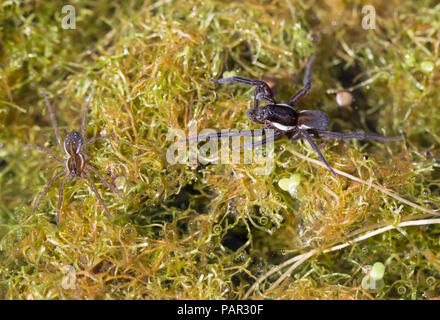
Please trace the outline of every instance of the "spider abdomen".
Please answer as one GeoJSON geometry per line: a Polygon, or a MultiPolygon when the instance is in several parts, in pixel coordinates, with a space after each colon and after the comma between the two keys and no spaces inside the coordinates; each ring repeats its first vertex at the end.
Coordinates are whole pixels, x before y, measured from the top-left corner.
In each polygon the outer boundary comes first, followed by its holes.
{"type": "Polygon", "coordinates": [[[304,129],[308,129],[327,130],[329,126],[330,122],[328,115],[324,112],[317,110],[304,110],[299,112],[299,115],[297,119],[297,124],[299,128],[304,129]]]}
{"type": "Polygon", "coordinates": [[[82,172],[84,171],[85,163],[83,156],[79,153],[69,157],[66,163],[66,166],[68,170],[71,175],[72,176],[76,178],[81,176],[82,172]]]}
{"type": "Polygon", "coordinates": [[[82,135],[78,132],[77,131],[73,131],[69,133],[68,133],[64,141],[64,148],[67,154],[71,156],[77,155],[80,151],[80,149],[84,142],[82,135]]]}

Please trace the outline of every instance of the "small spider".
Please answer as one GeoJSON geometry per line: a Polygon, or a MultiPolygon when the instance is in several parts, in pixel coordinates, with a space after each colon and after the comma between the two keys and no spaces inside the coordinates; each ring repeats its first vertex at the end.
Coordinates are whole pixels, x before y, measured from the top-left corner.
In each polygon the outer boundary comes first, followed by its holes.
{"type": "MultiPolygon", "coordinates": [[[[274,130],[273,142],[285,136],[292,141],[303,138],[309,143],[333,175],[337,176],[313,139],[334,138],[341,140],[348,139],[368,139],[384,141],[401,140],[403,136],[389,137],[376,134],[359,132],[353,133],[342,133],[327,131],[329,126],[330,120],[327,114],[318,110],[306,110],[298,111],[294,108],[295,104],[303,98],[311,90],[311,73],[312,65],[315,59],[315,55],[313,55],[306,67],[303,83],[303,88],[294,94],[287,104],[277,103],[274,98],[273,92],[266,82],[259,80],[249,79],[237,76],[219,79],[211,79],[211,81],[221,84],[230,83],[241,83],[256,86],[253,96],[254,98],[254,108],[248,110],[247,115],[250,120],[256,123],[264,125],[263,130],[251,130],[247,133],[239,132],[219,133],[189,138],[187,141],[218,137],[216,138],[244,135],[265,135],[265,129],[270,129],[274,130]],[[259,107],[260,99],[267,103],[264,107],[259,107]]],[[[253,143],[252,146],[255,147],[266,144],[267,139],[263,139],[253,143]]],[[[238,148],[248,147],[245,145],[238,148]]]]}
{"type": "Polygon", "coordinates": [[[32,146],[21,143],[25,148],[36,150],[47,154],[53,158],[62,166],[65,164],[65,168],[61,171],[53,176],[48,183],[32,211],[35,212],[53,184],[59,178],[64,175],[60,185],[56,216],[56,224],[58,230],[59,226],[60,211],[63,199],[63,191],[66,178],[70,181],[76,178],[83,178],[86,176],[98,200],[106,212],[110,219],[111,215],[105,204],[97,190],[90,174],[91,170],[99,179],[99,180],[114,192],[122,199],[123,198],[116,188],[102,177],[100,173],[92,166],[87,163],[88,157],[86,153],[89,145],[95,142],[106,138],[111,135],[97,136],[87,140],[86,138],[86,119],[91,96],[93,95],[93,89],[91,94],[83,109],[81,124],[81,132],[73,131],[67,134],[64,141],[64,147],[61,142],[60,134],[58,129],[54,112],[45,92],[44,97],[45,101],[55,133],[57,142],[66,160],[64,161],[60,158],[51,150],[37,146],[32,146]]]}

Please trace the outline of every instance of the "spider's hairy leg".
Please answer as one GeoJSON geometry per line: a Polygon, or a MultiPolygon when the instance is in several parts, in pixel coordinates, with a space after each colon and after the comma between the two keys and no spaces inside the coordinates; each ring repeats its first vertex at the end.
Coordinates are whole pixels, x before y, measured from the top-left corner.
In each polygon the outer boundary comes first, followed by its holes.
{"type": "Polygon", "coordinates": [[[37,146],[33,146],[22,143],[20,143],[22,146],[28,149],[32,149],[40,152],[48,154],[48,155],[56,160],[61,163],[63,163],[63,162],[55,153],[48,149],[41,147],[37,146]]]}
{"type": "Polygon", "coordinates": [[[319,148],[314,142],[312,138],[306,131],[302,130],[301,129],[301,134],[307,141],[318,155],[321,160],[327,167],[330,171],[331,171],[332,175],[336,177],[336,174],[324,156],[321,152],[319,148]]]}
{"type": "Polygon", "coordinates": [[[276,133],[275,133],[271,136],[265,135],[261,140],[253,141],[250,143],[246,144],[236,147],[233,148],[233,150],[242,149],[246,149],[251,148],[253,149],[267,144],[267,142],[274,142],[282,138],[282,133],[278,132],[276,133]]]}
{"type": "Polygon", "coordinates": [[[96,188],[96,187],[92,179],[88,170],[84,170],[84,171],[91,186],[99,202],[106,212],[107,216],[110,218],[112,218],[112,216],[96,188]]]}
{"type": "Polygon", "coordinates": [[[86,134],[87,116],[88,110],[90,103],[92,97],[94,93],[94,84],[92,87],[92,90],[83,108],[81,120],[81,135],[85,140],[86,134]]]}
{"type": "Polygon", "coordinates": [[[332,138],[341,140],[345,140],[354,139],[361,140],[368,139],[380,141],[393,141],[405,139],[403,138],[405,137],[401,136],[389,137],[371,133],[357,132],[347,133],[343,133],[327,131],[316,130],[317,133],[320,138],[332,138]]]}
{"type": "Polygon", "coordinates": [[[44,99],[50,116],[51,122],[55,132],[56,138],[62,154],[66,154],[62,145],[61,138],[57,125],[57,123],[55,115],[51,105],[48,99],[46,92],[46,90],[44,90],[43,93],[44,99]]]}
{"type": "Polygon", "coordinates": [[[120,197],[119,198],[123,200],[124,198],[119,192],[116,187],[109,182],[92,166],[86,164],[86,170],[90,170],[91,171],[98,177],[100,181],[104,184],[116,194],[120,197]]]}
{"type": "Polygon", "coordinates": [[[252,79],[236,76],[232,77],[219,79],[211,79],[211,81],[221,84],[230,83],[244,83],[242,84],[257,86],[254,91],[254,108],[258,108],[259,101],[262,100],[269,104],[276,104],[273,93],[269,85],[265,82],[261,80],[252,79]]]}
{"type": "Polygon", "coordinates": [[[301,89],[292,96],[288,103],[289,105],[293,106],[300,100],[310,91],[312,82],[311,72],[313,63],[316,57],[315,53],[310,59],[306,67],[305,75],[303,81],[303,88],[301,89]]]}
{"type": "Polygon", "coordinates": [[[38,208],[42,201],[44,199],[48,192],[51,187],[58,178],[64,174],[66,174],[65,170],[64,170],[53,176],[46,186],[44,190],[40,196],[37,202],[32,211],[33,212],[35,212],[38,208]]]}
{"type": "Polygon", "coordinates": [[[60,215],[63,199],[63,193],[65,182],[66,176],[62,179],[59,191],[59,195],[57,207],[56,216],[56,224],[57,230],[59,229],[60,215]]]}
{"type": "Polygon", "coordinates": [[[217,79],[210,78],[212,79],[209,79],[213,82],[220,83],[218,84],[233,83],[243,83],[243,84],[256,86],[263,85],[267,85],[265,81],[259,80],[246,78],[238,76],[234,76],[232,77],[217,79]]]}
{"type": "Polygon", "coordinates": [[[235,131],[221,132],[204,135],[200,135],[192,137],[185,139],[181,139],[176,142],[180,143],[180,142],[204,140],[210,138],[217,138],[217,139],[229,137],[240,136],[247,136],[264,135],[264,130],[242,130],[240,131],[235,131]]]}

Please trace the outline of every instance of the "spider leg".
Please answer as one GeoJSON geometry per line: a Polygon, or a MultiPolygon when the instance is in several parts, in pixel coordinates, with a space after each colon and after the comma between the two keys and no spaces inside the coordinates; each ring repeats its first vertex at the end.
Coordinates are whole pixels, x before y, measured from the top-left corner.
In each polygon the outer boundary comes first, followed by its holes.
{"type": "Polygon", "coordinates": [[[204,140],[208,138],[216,138],[218,139],[227,137],[240,136],[247,136],[264,135],[264,129],[260,129],[256,130],[247,130],[237,131],[221,132],[204,135],[201,135],[184,139],[179,140],[176,142],[181,142],[199,140],[204,140]],[[261,132],[261,134],[257,133],[261,132]]]}
{"type": "Polygon", "coordinates": [[[301,133],[302,135],[312,147],[314,150],[318,155],[321,160],[325,164],[332,174],[332,175],[336,177],[336,174],[318,147],[314,142],[311,136],[305,131],[301,130],[301,133]]]}
{"type": "Polygon", "coordinates": [[[273,93],[271,89],[267,83],[261,80],[250,79],[237,76],[232,77],[219,79],[211,79],[211,81],[221,84],[230,83],[244,83],[242,84],[257,86],[254,91],[254,108],[258,108],[259,100],[262,100],[269,104],[277,104],[274,98],[273,93]]]}
{"type": "Polygon", "coordinates": [[[57,207],[56,217],[56,221],[57,231],[59,228],[60,215],[63,199],[63,193],[65,182],[66,176],[62,179],[59,191],[59,195],[57,207]]]}
{"type": "Polygon", "coordinates": [[[56,160],[61,163],[63,163],[63,161],[59,158],[58,157],[55,153],[48,149],[41,147],[37,146],[33,146],[22,143],[20,143],[22,146],[28,149],[32,149],[40,152],[48,154],[50,156],[56,160]]]}
{"type": "Polygon", "coordinates": [[[87,101],[84,106],[83,108],[81,122],[81,134],[84,139],[85,139],[86,135],[87,115],[90,102],[94,92],[94,86],[92,86],[92,91],[87,99],[87,101]]]}
{"type": "Polygon", "coordinates": [[[319,138],[333,138],[341,140],[355,139],[360,140],[369,139],[381,141],[392,141],[401,140],[405,137],[402,136],[388,137],[376,134],[370,133],[358,132],[346,133],[332,132],[328,131],[316,130],[317,134],[318,134],[319,138]]]}
{"type": "Polygon", "coordinates": [[[106,212],[106,213],[109,218],[113,218],[112,217],[108,209],[100,195],[96,188],[96,187],[92,179],[88,170],[86,170],[84,171],[92,188],[92,189],[97,197],[98,200],[106,212]]]}
{"type": "Polygon", "coordinates": [[[278,140],[282,138],[282,133],[277,132],[272,136],[267,136],[267,135],[260,140],[256,141],[252,141],[251,143],[246,144],[236,147],[235,147],[231,150],[243,149],[247,149],[250,147],[252,149],[266,145],[268,141],[273,142],[278,140]]]}
{"type": "Polygon", "coordinates": [[[294,94],[291,98],[288,103],[289,105],[293,106],[301,99],[310,91],[312,82],[311,73],[313,63],[316,57],[315,53],[310,59],[306,67],[305,75],[303,81],[303,85],[304,87],[294,94]]]}
{"type": "Polygon", "coordinates": [[[54,129],[57,141],[58,144],[61,150],[62,154],[65,154],[64,148],[63,148],[59,131],[57,125],[56,119],[51,105],[47,97],[46,91],[44,90],[43,92],[44,98],[50,117],[52,125],[54,129]]]}
{"type": "Polygon", "coordinates": [[[44,199],[48,192],[51,187],[58,178],[63,174],[65,174],[65,172],[64,170],[53,176],[46,186],[44,190],[40,196],[37,202],[32,211],[33,212],[35,212],[38,208],[42,201],[44,199]]]}
{"type": "Polygon", "coordinates": [[[114,186],[106,180],[105,179],[95,168],[91,166],[86,164],[86,169],[88,169],[92,171],[100,180],[103,184],[104,184],[116,194],[121,198],[119,199],[124,199],[115,186],[114,186]]]}

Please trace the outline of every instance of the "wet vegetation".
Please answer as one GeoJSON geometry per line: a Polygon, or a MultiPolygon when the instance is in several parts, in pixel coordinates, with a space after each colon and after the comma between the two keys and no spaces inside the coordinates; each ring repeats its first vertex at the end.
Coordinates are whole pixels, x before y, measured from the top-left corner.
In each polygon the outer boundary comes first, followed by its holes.
{"type": "Polygon", "coordinates": [[[434,1],[368,1],[376,10],[375,30],[362,27],[365,1],[171,1],[65,1],[7,1],[0,3],[0,299],[431,299],[440,298],[440,232],[438,212],[440,201],[440,73],[440,6],[434,1]],[[267,175],[258,174],[259,164],[168,164],[166,150],[174,142],[167,138],[171,129],[188,130],[191,123],[202,129],[252,129],[258,127],[245,116],[252,104],[252,88],[241,86],[217,86],[208,79],[237,75],[270,81],[279,101],[287,101],[302,85],[303,69],[312,53],[316,53],[312,90],[298,108],[322,110],[330,115],[332,132],[365,131],[389,136],[404,135],[405,141],[386,143],[374,141],[325,141],[319,147],[338,175],[335,179],[306,143],[281,140],[274,145],[274,171],[267,175]],[[57,144],[44,103],[43,88],[48,92],[62,135],[80,128],[80,111],[93,84],[95,88],[88,115],[87,137],[112,133],[112,137],[89,146],[90,163],[125,196],[123,201],[98,180],[94,181],[113,217],[109,220],[86,180],[66,182],[59,231],[55,223],[59,181],[34,213],[33,206],[54,172],[55,161],[35,151],[24,149],[20,142],[56,150],[57,144]],[[75,7],[76,29],[63,29],[63,4],[75,7]],[[348,106],[338,106],[335,97],[340,91],[349,91],[355,100],[348,106]],[[375,274],[377,286],[364,282],[370,274],[375,274]]]}

